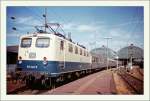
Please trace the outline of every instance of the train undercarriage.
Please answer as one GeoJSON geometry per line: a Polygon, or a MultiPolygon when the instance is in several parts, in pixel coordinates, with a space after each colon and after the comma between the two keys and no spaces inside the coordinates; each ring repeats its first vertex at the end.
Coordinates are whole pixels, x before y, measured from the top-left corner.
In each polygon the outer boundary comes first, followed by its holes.
{"type": "Polygon", "coordinates": [[[48,75],[47,73],[43,73],[41,74],[37,72],[22,72],[20,68],[19,70],[17,67],[16,74],[16,79],[19,79],[27,85],[25,86],[31,87],[29,88],[41,89],[54,88],[64,84],[68,83],[77,79],[85,76],[99,71],[103,69],[105,68],[99,68],[91,69],[76,71],[71,72],[61,73],[58,75],[48,75]]]}

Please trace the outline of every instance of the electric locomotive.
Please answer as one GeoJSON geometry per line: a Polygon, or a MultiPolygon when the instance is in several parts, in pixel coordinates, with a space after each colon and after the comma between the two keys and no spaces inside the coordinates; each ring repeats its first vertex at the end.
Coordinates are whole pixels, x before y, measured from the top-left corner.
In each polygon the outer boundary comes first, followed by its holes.
{"type": "MultiPolygon", "coordinates": [[[[57,78],[58,81],[63,79],[67,76],[71,77],[73,75],[78,75],[78,76],[83,73],[89,72],[92,68],[93,69],[97,67],[91,68],[91,55],[88,51],[84,46],[77,43],[73,42],[71,38],[66,38],[66,36],[65,36],[53,29],[52,33],[49,33],[45,31],[41,30],[38,29],[38,32],[31,34],[24,35],[20,37],[20,41],[18,55],[18,68],[22,74],[23,75],[25,76],[29,83],[31,79],[33,83],[34,79],[40,79],[42,83],[46,83],[45,82],[47,79],[50,83],[52,78],[57,78]]],[[[61,27],[60,26],[59,24],[52,24],[53,25],[57,25],[57,27],[61,27]]],[[[46,26],[51,28],[50,26],[51,24],[47,24],[46,26]]]]}

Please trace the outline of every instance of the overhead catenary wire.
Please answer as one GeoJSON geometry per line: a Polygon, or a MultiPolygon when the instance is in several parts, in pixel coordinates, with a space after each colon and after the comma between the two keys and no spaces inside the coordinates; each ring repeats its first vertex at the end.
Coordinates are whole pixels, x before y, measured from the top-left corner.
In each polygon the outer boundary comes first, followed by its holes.
{"type": "MultiPolygon", "coordinates": [[[[56,16],[64,22],[66,22],[63,18],[58,15],[52,10],[47,8],[45,8],[45,17],[47,17],[46,20],[45,20],[40,13],[39,15],[37,11],[36,13],[35,9],[34,11],[30,8],[29,8],[25,7],[32,12],[32,14],[36,15],[36,16],[42,23],[42,19],[43,21],[44,19],[46,24],[48,21],[49,14],[48,16],[49,12],[49,10],[51,10],[51,13],[53,13],[52,16],[54,14],[56,16]],[[42,16],[39,16],[40,15],[42,16]]],[[[61,25],[60,29],[64,34],[65,36],[66,34],[66,33],[63,29],[62,27],[64,27],[60,24],[61,25]]],[[[46,29],[45,30],[46,32],[46,29]]],[[[49,30],[50,30],[50,29],[49,28],[49,30]]]]}
{"type": "MultiPolygon", "coordinates": [[[[16,16],[12,15],[14,16],[9,17],[11,18],[13,22],[12,21],[13,26],[18,26],[19,27],[23,26],[30,27],[35,27],[35,25],[33,25],[26,23],[17,23],[17,19],[20,17],[16,16]]],[[[39,21],[40,21],[42,25],[43,21],[42,19],[44,18],[40,17],[43,15],[39,16],[39,13],[38,15],[34,9],[34,12],[31,8],[27,7],[23,7],[25,8],[34,15],[35,15],[35,16],[38,20],[39,21]]],[[[14,30],[20,33],[22,31],[21,28],[18,28],[14,27],[18,30],[14,30]]],[[[11,23],[11,22],[10,21],[10,23],[11,23]]],[[[13,28],[13,27],[12,26],[12,28],[13,28]]]]}
{"type": "Polygon", "coordinates": [[[47,14],[52,13],[52,15],[54,15],[60,19],[60,20],[64,22],[61,24],[60,25],[60,29],[64,34],[64,35],[68,34],[62,29],[65,28],[61,25],[64,23],[67,23],[67,21],[56,13],[54,10],[50,9],[49,8],[47,12],[49,13],[47,14]]]}
{"type": "Polygon", "coordinates": [[[24,7],[29,11],[34,15],[35,15],[35,16],[43,25],[44,18],[41,16],[44,15],[40,13],[39,15],[39,12],[36,11],[38,10],[34,10],[33,12],[33,8],[29,7],[31,8],[28,7],[24,7]]]}

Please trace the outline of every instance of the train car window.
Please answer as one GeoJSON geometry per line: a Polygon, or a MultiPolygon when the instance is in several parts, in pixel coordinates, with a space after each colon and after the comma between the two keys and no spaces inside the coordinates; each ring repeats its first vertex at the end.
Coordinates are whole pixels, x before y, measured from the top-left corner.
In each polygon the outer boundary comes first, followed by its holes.
{"type": "Polygon", "coordinates": [[[87,51],[87,53],[87,58],[89,55],[87,51]]]}
{"type": "Polygon", "coordinates": [[[92,58],[92,62],[94,63],[95,62],[95,58],[93,56],[92,58]]]}
{"type": "Polygon", "coordinates": [[[82,55],[82,49],[80,49],[80,55],[82,55]]]}
{"type": "Polygon", "coordinates": [[[71,52],[73,52],[73,48],[72,44],[69,43],[68,45],[69,45],[68,51],[71,52]]]}
{"type": "Polygon", "coordinates": [[[36,43],[36,47],[45,48],[49,46],[50,40],[49,38],[37,38],[36,43]]]}
{"type": "Polygon", "coordinates": [[[99,60],[98,59],[97,57],[96,60],[97,64],[99,60]]]}
{"type": "Polygon", "coordinates": [[[21,47],[22,47],[26,48],[31,46],[32,40],[32,38],[23,38],[21,41],[21,47]]]}
{"type": "Polygon", "coordinates": [[[100,56],[99,58],[99,62],[101,62],[102,61],[100,56]]]}
{"type": "Polygon", "coordinates": [[[63,50],[64,48],[64,41],[60,41],[60,50],[63,50]]]}
{"type": "Polygon", "coordinates": [[[79,47],[75,46],[75,54],[78,54],[78,48],[79,47]]]}

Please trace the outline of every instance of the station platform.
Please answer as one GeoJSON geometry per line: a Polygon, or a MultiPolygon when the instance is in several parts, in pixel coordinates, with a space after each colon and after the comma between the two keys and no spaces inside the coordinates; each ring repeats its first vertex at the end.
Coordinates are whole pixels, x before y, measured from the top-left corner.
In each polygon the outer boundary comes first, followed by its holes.
{"type": "Polygon", "coordinates": [[[72,82],[57,88],[44,93],[42,94],[56,94],[61,95],[66,94],[64,95],[69,94],[73,94],[74,96],[74,94],[78,95],[78,94],[82,95],[87,94],[85,95],[90,94],[90,95],[93,94],[116,94],[116,90],[115,83],[113,78],[113,74],[111,70],[103,70],[105,71],[101,71],[90,75],[85,77],[72,82]]]}
{"type": "Polygon", "coordinates": [[[38,95],[36,94],[45,95],[111,95],[115,94],[120,95],[124,95],[143,94],[144,92],[144,70],[138,67],[134,67],[134,68],[128,71],[127,70],[123,68],[121,69],[113,68],[106,70],[100,71],[81,78],[53,89],[32,89],[26,86],[24,82],[12,80],[7,81],[7,94],[29,94],[34,95],[32,94],[38,95]]]}

